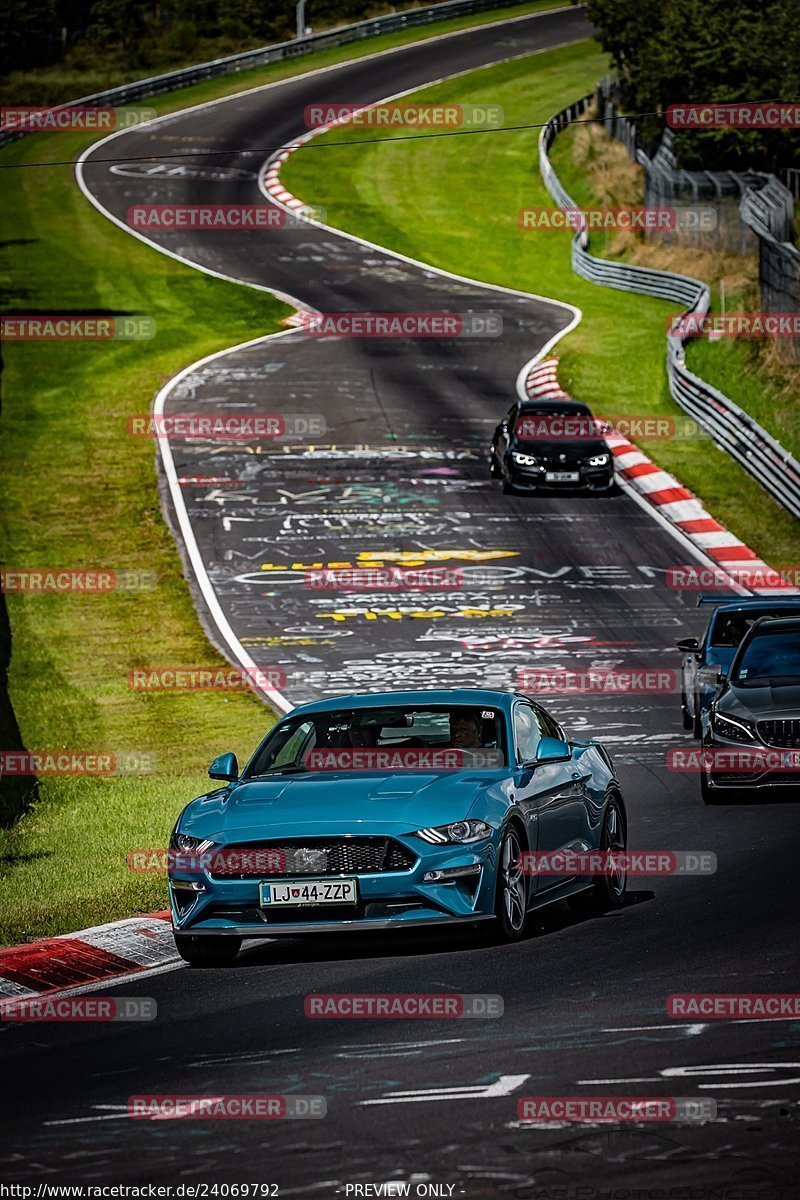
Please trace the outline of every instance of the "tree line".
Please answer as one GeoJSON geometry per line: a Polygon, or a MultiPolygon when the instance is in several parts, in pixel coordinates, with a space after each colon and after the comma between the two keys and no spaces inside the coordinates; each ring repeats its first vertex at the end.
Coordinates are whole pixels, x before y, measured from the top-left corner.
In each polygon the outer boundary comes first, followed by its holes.
{"type": "MultiPolygon", "coordinates": [[[[664,127],[663,114],[669,106],[686,102],[783,100],[800,102],[800,0],[588,0],[587,13],[597,28],[600,45],[610,54],[621,84],[621,102],[629,113],[656,113],[637,122],[647,138],[656,141],[664,127]]],[[[800,130],[743,131],[719,130],[681,133],[675,137],[680,165],[686,168],[727,169],[746,168],[774,169],[798,164],[800,130]]]]}

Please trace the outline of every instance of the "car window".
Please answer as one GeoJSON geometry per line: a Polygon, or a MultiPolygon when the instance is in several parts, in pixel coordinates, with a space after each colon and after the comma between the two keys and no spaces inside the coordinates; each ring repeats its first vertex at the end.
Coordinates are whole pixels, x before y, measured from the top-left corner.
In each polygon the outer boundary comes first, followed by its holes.
{"type": "Polygon", "coordinates": [[[754,622],[761,616],[766,615],[762,612],[750,612],[748,613],[719,613],[716,618],[711,632],[710,645],[716,647],[737,647],[754,622]]]}
{"type": "Polygon", "coordinates": [[[529,762],[534,760],[541,733],[537,714],[531,706],[520,702],[514,708],[514,737],[517,762],[529,762]]]}
{"type": "Polygon", "coordinates": [[[273,765],[278,766],[292,763],[299,758],[301,752],[305,747],[305,742],[314,731],[314,726],[312,722],[308,721],[300,724],[290,735],[276,754],[273,765]]]}
{"type": "Polygon", "coordinates": [[[549,713],[540,708],[536,710],[541,728],[542,735],[565,741],[564,732],[562,728],[549,713]]]}
{"type": "Polygon", "coordinates": [[[758,633],[746,648],[736,671],[734,682],[747,684],[765,680],[793,679],[800,678],[800,632],[795,633],[782,631],[778,633],[758,633]]]}

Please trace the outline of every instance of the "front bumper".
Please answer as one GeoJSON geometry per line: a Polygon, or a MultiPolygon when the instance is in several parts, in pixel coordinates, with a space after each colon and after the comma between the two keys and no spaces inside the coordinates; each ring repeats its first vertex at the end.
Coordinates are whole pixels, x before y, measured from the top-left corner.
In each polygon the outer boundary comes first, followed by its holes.
{"type": "Polygon", "coordinates": [[[169,887],[173,926],[176,933],[264,937],[310,933],[375,930],[468,922],[493,917],[496,847],[493,837],[471,845],[432,846],[415,837],[398,837],[399,842],[414,853],[416,861],[409,870],[334,874],[288,873],[242,879],[216,879],[206,870],[170,872],[169,887]],[[316,879],[356,878],[358,897],[356,905],[324,904],[273,908],[260,906],[259,883],[276,882],[290,878],[310,882],[316,879]],[[425,874],[445,870],[458,872],[444,879],[425,881],[425,874]]]}
{"type": "Polygon", "coordinates": [[[743,769],[715,770],[713,764],[705,768],[705,776],[708,786],[720,791],[745,788],[759,790],[765,790],[800,787],[800,766],[792,768],[786,765],[786,755],[798,755],[798,750],[777,748],[758,743],[748,744],[725,739],[717,734],[710,734],[706,717],[706,734],[703,740],[702,749],[731,755],[736,765],[743,769]],[[752,756],[752,762],[748,764],[748,756],[752,756]]]}
{"type": "Polygon", "coordinates": [[[507,476],[511,485],[520,490],[551,491],[568,491],[581,490],[602,492],[610,490],[614,483],[614,474],[613,463],[606,467],[598,468],[590,468],[580,464],[555,464],[528,466],[522,467],[507,459],[506,466],[507,476]],[[545,477],[548,472],[563,472],[578,473],[579,477],[577,481],[565,482],[547,481],[545,477]]]}

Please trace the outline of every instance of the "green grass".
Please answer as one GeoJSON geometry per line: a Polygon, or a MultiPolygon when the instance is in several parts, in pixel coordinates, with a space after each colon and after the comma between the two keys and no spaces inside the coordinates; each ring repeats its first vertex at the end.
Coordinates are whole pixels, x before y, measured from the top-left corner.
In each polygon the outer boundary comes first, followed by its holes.
{"type": "MultiPolygon", "coordinates": [[[[126,436],[125,417],[147,411],[159,386],[178,370],[206,354],[276,329],[288,310],[266,294],[204,276],[152,250],[108,222],[83,198],[67,165],[3,172],[4,204],[0,213],[0,299],[3,312],[104,311],[154,316],[158,335],[150,342],[96,344],[18,343],[4,346],[1,429],[5,464],[0,479],[0,559],[5,567],[109,567],[157,572],[158,589],[131,596],[7,596],[10,624],[9,694],[24,745],[29,748],[156,752],[155,773],[114,779],[44,776],[35,802],[18,822],[0,830],[0,945],[51,935],[166,905],[164,879],[129,873],[125,862],[130,849],[164,846],[178,810],[207,784],[205,770],[212,755],[228,747],[245,757],[275,717],[250,693],[132,693],[126,675],[133,666],[221,664],[200,627],[174,544],[158,505],[154,445],[126,436]]],[[[399,33],[230,76],[147,101],[159,114],[452,30],[554,6],[547,0],[399,33]]],[[[83,134],[34,135],[0,150],[0,164],[69,161],[92,140],[83,134]]],[[[0,778],[0,818],[18,801],[15,780],[0,778]]],[[[0,748],[12,748],[10,714],[0,710],[0,748]]],[[[0,626],[0,663],[9,652],[7,635],[0,626]]]]}
{"type": "MultiPolygon", "coordinates": [[[[251,693],[139,694],[128,689],[127,672],[135,666],[219,663],[196,619],[172,538],[160,514],[152,441],[127,436],[126,416],[147,411],[158,386],[181,367],[209,352],[276,328],[290,310],[268,295],[200,275],[128,237],[93,209],[74,185],[69,167],[6,175],[4,308],[19,311],[85,310],[142,313],[155,318],[158,333],[152,341],[120,343],[21,343],[5,345],[2,425],[5,467],[0,484],[2,562],[9,567],[131,568],[158,574],[158,587],[132,595],[7,595],[11,629],[10,697],[28,749],[61,748],[158,753],[155,774],[112,779],[42,778],[38,803],[0,840],[0,943],[69,929],[165,904],[163,879],[131,876],[124,865],[129,848],[163,845],[181,805],[203,788],[209,758],[229,746],[241,754],[253,748],[273,717],[251,693]]],[[[63,153],[62,140],[29,138],[6,150],[6,158],[63,153]]]]}
{"type": "MultiPolygon", "coordinates": [[[[552,205],[537,170],[537,129],[472,136],[424,138],[368,144],[364,133],[339,129],[315,139],[290,158],[281,179],[295,195],[326,207],[330,223],[392,249],[463,275],[572,302],[583,310],[583,322],[559,345],[561,382],[567,390],[605,416],[644,414],[674,417],[682,415],[668,393],[664,365],[665,319],[675,305],[594,286],[572,274],[567,233],[520,230],[516,219],[520,208],[552,205]]],[[[704,435],[694,440],[642,441],[641,448],[700,497],[714,515],[768,560],[778,563],[792,562],[798,554],[796,522],[704,435]]],[[[607,59],[591,41],[482,70],[417,93],[427,101],[501,104],[507,125],[542,123],[562,106],[589,92],[607,68],[607,59]]],[[[556,142],[556,156],[566,189],[581,203],[590,200],[580,173],[556,142]]]]}
{"type": "MultiPolygon", "coordinates": [[[[757,421],[795,457],[800,457],[800,371],[797,363],[781,362],[772,343],[763,341],[725,338],[715,342],[700,338],[689,343],[686,362],[689,368],[733,400],[757,421]]],[[[750,312],[759,310],[760,304],[757,294],[727,295],[726,312],[750,312]]],[[[712,290],[712,311],[721,312],[718,294],[712,290]]]]}

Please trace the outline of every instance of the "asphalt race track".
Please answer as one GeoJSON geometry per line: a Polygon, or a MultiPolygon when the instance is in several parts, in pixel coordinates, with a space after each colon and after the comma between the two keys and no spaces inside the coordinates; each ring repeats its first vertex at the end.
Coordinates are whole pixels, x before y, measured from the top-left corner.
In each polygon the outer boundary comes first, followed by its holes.
{"type": "MultiPolygon", "coordinates": [[[[246,949],[228,971],[170,969],[102,991],[157,998],[159,1019],[149,1024],[1,1026],[5,1131],[0,1170],[9,1183],[278,1183],[280,1196],[358,1196],[347,1186],[403,1181],[443,1186],[444,1197],[556,1197],[673,1196],[673,1200],[796,1196],[800,1044],[796,1022],[671,1020],[664,1007],[671,993],[787,993],[797,990],[797,804],[787,800],[704,808],[696,778],[667,771],[666,750],[693,744],[681,728],[676,694],[643,697],[563,696],[549,706],[571,732],[605,739],[620,766],[634,848],[714,851],[719,867],[713,876],[633,880],[624,910],[595,920],[552,909],[522,945],[502,948],[464,934],[278,941],[246,949]],[[702,1097],[717,1100],[717,1120],[704,1123],[533,1126],[516,1118],[519,1097],[565,1095],[702,1097]],[[316,992],[489,993],[503,996],[505,1015],[497,1020],[339,1021],[307,1019],[302,1000],[316,992]],[[323,1095],[327,1117],[294,1122],[135,1121],[126,1114],[130,1094],[234,1093],[323,1095]]],[[[165,395],[165,412],[323,415],[327,431],[318,443],[250,445],[171,441],[176,486],[163,494],[173,526],[187,522],[208,582],[197,604],[212,636],[232,658],[234,642],[261,668],[281,669],[292,705],[325,693],[436,685],[518,687],[521,667],[676,667],[675,637],[703,628],[692,597],[668,589],[664,573],[694,556],[630,496],[510,498],[488,479],[487,448],[492,430],[513,398],[519,370],[574,318],[563,306],[459,281],[311,224],[270,234],[151,234],[151,240],[203,268],[282,293],[317,311],[445,311],[501,314],[504,336],[418,340],[315,339],[299,328],[218,356],[181,378],[165,395]],[[304,582],[309,566],[352,564],[462,567],[465,586],[450,592],[358,594],[315,591],[304,582]],[[232,632],[221,633],[209,595],[232,632]]],[[[589,35],[582,11],[572,8],[420,44],[166,118],[97,147],[83,167],[86,190],[121,223],[132,203],[263,203],[257,177],[267,152],[305,133],[303,107],[316,101],[373,101],[444,76],[589,35]],[[179,172],[168,155],[200,150],[179,172]]]]}

